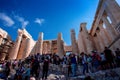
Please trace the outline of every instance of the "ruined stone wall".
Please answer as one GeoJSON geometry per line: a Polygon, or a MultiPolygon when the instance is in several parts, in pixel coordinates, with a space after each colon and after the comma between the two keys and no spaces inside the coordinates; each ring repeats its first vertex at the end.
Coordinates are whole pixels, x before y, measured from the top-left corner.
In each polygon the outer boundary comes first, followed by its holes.
{"type": "Polygon", "coordinates": [[[32,38],[32,37],[25,29],[21,30],[19,28],[18,32],[18,36],[16,42],[15,42],[12,50],[10,54],[9,52],[9,59],[22,59],[27,57],[27,55],[28,57],[35,43],[33,39],[32,38]]]}
{"type": "Polygon", "coordinates": [[[80,29],[78,37],[78,46],[80,54],[82,52],[88,53],[86,54],[91,54],[91,51],[94,49],[91,37],[86,28],[86,23],[81,23],[80,25],[80,29]]]}
{"type": "Polygon", "coordinates": [[[7,38],[8,33],[4,30],[0,28],[0,45],[1,45],[3,38],[7,38]]]}
{"type": "Polygon", "coordinates": [[[117,24],[120,24],[120,8],[118,4],[117,4],[115,0],[100,0],[99,3],[96,13],[92,26],[90,33],[93,38],[93,40],[95,44],[96,49],[100,52],[102,52],[103,51],[105,46],[109,47],[113,50],[116,50],[114,49],[119,48],[120,44],[120,40],[118,39],[117,41],[116,38],[118,38],[120,34],[119,33],[119,25],[117,24]]]}

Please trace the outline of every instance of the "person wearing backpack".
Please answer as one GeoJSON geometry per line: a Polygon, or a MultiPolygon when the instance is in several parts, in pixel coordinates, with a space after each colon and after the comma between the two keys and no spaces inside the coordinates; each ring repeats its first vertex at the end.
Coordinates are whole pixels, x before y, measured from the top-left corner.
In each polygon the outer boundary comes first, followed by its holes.
{"type": "Polygon", "coordinates": [[[81,54],[82,59],[83,71],[84,76],[86,74],[84,73],[88,73],[88,66],[87,57],[85,53],[83,51],[81,54]]]}

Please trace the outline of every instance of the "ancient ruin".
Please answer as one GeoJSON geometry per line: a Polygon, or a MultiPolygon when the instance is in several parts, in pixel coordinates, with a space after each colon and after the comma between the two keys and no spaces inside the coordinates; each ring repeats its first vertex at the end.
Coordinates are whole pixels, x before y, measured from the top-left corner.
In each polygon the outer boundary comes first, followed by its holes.
{"type": "Polygon", "coordinates": [[[64,56],[66,52],[71,52],[76,54],[77,55],[82,52],[84,52],[88,54],[90,54],[92,50],[98,50],[96,51],[101,52],[103,51],[105,46],[106,46],[113,50],[117,48],[119,48],[120,44],[120,7],[115,0],[100,0],[99,3],[91,29],[89,32],[86,28],[87,23],[85,22],[80,24],[80,28],[79,32],[78,39],[76,39],[74,29],[71,30],[71,46],[66,45],[62,37],[62,33],[58,33],[58,37],[54,40],[43,40],[44,35],[42,34],[45,34],[41,32],[37,41],[34,41],[34,40],[30,34],[24,29],[19,29],[17,38],[15,42],[12,42],[12,41],[6,31],[5,31],[0,28],[0,58],[1,60],[8,59],[21,59],[25,58],[30,55],[39,53],[40,54],[56,54],[61,57],[63,57],[64,56]]]}

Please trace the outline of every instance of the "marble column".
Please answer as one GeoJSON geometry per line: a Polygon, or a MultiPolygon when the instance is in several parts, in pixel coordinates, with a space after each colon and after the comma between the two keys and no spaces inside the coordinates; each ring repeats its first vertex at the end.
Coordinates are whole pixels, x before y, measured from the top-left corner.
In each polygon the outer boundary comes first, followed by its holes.
{"type": "Polygon", "coordinates": [[[108,32],[109,36],[110,36],[112,41],[116,38],[116,33],[115,35],[114,30],[108,20],[106,16],[103,16],[102,19],[106,26],[106,28],[108,32]]]}
{"type": "Polygon", "coordinates": [[[81,23],[82,31],[82,36],[84,45],[86,49],[87,54],[91,53],[92,49],[93,51],[92,41],[86,27],[86,23],[81,23]]]}
{"type": "Polygon", "coordinates": [[[22,37],[21,43],[19,49],[17,57],[17,59],[22,59],[22,57],[24,54],[26,47],[26,42],[27,38],[26,37],[22,37]]]}
{"type": "Polygon", "coordinates": [[[100,31],[99,31],[95,34],[97,34],[97,37],[98,43],[100,47],[99,46],[99,50],[101,53],[104,49],[104,42],[103,44],[102,38],[100,34],[100,31]]]}
{"type": "MultiPolygon", "coordinates": [[[[118,37],[116,34],[114,29],[109,22],[106,17],[103,17],[103,21],[105,22],[106,28],[108,32],[110,37],[111,37],[111,43],[109,45],[118,37]]],[[[117,45],[113,45],[112,44],[111,49],[115,49],[115,48],[119,47],[119,44],[115,44],[117,45]]],[[[118,43],[119,43],[119,42],[118,41],[118,43]]]]}
{"type": "Polygon", "coordinates": [[[0,36],[0,46],[1,44],[3,39],[1,35],[0,36]]]}
{"type": "Polygon", "coordinates": [[[63,42],[62,35],[61,33],[58,33],[57,44],[57,55],[61,58],[63,58],[64,54],[65,56],[64,46],[63,42]]]}
{"type": "Polygon", "coordinates": [[[80,53],[83,52],[85,52],[83,41],[82,32],[79,32],[78,39],[78,48],[80,53]]]}
{"type": "Polygon", "coordinates": [[[0,60],[5,60],[6,56],[6,53],[2,52],[0,55],[0,60]]]}
{"type": "Polygon", "coordinates": [[[10,59],[16,59],[17,57],[17,56],[20,46],[22,38],[22,32],[19,32],[19,34],[16,42],[15,43],[13,50],[10,54],[10,59]]]}
{"type": "Polygon", "coordinates": [[[105,46],[106,46],[103,38],[102,32],[101,29],[98,35],[100,36],[102,44],[102,50],[103,50],[105,46]]]}
{"type": "Polygon", "coordinates": [[[43,34],[42,31],[39,35],[38,45],[37,49],[38,47],[37,52],[38,53],[42,54],[42,52],[43,46],[42,48],[43,40],[43,34]]]}
{"type": "Polygon", "coordinates": [[[109,38],[106,34],[105,29],[103,27],[103,23],[101,23],[99,24],[100,32],[100,36],[101,36],[103,40],[104,46],[108,46],[110,42],[109,38]]]}
{"type": "Polygon", "coordinates": [[[114,24],[116,24],[120,23],[120,8],[116,1],[114,0],[106,0],[105,2],[106,8],[107,9],[105,9],[108,15],[112,21],[113,25],[117,26],[114,24]]]}
{"type": "Polygon", "coordinates": [[[71,38],[72,48],[72,52],[77,55],[78,53],[78,47],[75,35],[75,32],[73,28],[71,31],[71,38]]]}
{"type": "Polygon", "coordinates": [[[26,43],[23,55],[22,54],[22,58],[25,58],[29,56],[30,52],[30,39],[28,37],[26,40],[26,43]]]}
{"type": "Polygon", "coordinates": [[[96,32],[93,38],[95,45],[96,50],[99,51],[100,51],[100,45],[98,39],[96,32]]]}
{"type": "Polygon", "coordinates": [[[49,52],[51,55],[52,51],[52,41],[49,41],[49,52]]]}
{"type": "Polygon", "coordinates": [[[0,60],[5,60],[6,57],[8,52],[9,46],[8,45],[4,45],[2,53],[0,55],[0,60]]]}

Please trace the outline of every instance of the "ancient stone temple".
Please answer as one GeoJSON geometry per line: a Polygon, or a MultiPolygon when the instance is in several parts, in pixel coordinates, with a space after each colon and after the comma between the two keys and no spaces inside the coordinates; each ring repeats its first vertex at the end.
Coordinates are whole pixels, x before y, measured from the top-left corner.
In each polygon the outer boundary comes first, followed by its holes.
{"type": "Polygon", "coordinates": [[[99,3],[96,13],[92,26],[91,31],[90,29],[90,34],[92,38],[94,46],[95,46],[95,50],[96,49],[99,51],[103,51],[104,47],[107,46],[113,50],[116,50],[114,49],[119,48],[120,44],[120,7],[115,0],[100,0],[99,3]]]}
{"type": "Polygon", "coordinates": [[[9,59],[18,59],[25,58],[29,55],[31,51],[34,46],[35,42],[32,38],[32,37],[25,29],[21,30],[19,28],[18,32],[18,36],[16,42],[15,42],[11,53],[9,53],[9,59]]]}
{"type": "Polygon", "coordinates": [[[80,25],[80,29],[78,37],[78,44],[79,52],[84,52],[90,54],[90,53],[94,48],[92,42],[91,36],[87,30],[86,27],[86,23],[81,23],[80,25]]]}
{"type": "Polygon", "coordinates": [[[88,31],[86,28],[87,23],[85,22],[84,22],[80,24],[80,28],[78,36],[78,38],[76,38],[76,35],[74,29],[72,29],[70,30],[71,34],[71,44],[70,46],[66,45],[63,38],[62,37],[62,33],[58,33],[58,35],[56,39],[46,40],[43,39],[44,35],[44,33],[40,32],[39,35],[38,39],[36,42],[29,33],[24,29],[19,29],[17,38],[15,42],[12,42],[12,41],[6,31],[5,31],[0,28],[0,58],[1,60],[8,59],[22,59],[27,57],[27,56],[39,53],[40,54],[55,54],[61,57],[59,58],[62,58],[66,53],[67,52],[71,52],[77,55],[82,52],[84,52],[90,55],[92,50],[98,50],[96,51],[101,52],[103,51],[105,46],[110,48],[110,49],[114,50],[120,46],[120,7],[115,0],[99,0],[98,8],[97,8],[93,23],[92,24],[91,29],[88,31]]]}
{"type": "Polygon", "coordinates": [[[10,37],[7,32],[0,28],[0,60],[8,59],[9,57],[9,52],[13,51],[12,50],[12,46],[14,45],[10,37]]]}

